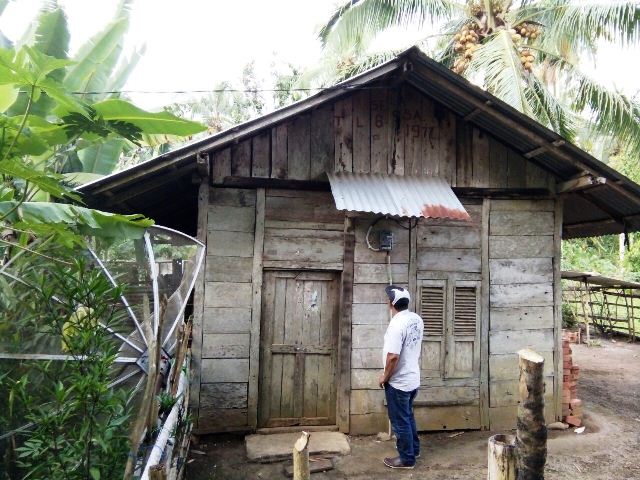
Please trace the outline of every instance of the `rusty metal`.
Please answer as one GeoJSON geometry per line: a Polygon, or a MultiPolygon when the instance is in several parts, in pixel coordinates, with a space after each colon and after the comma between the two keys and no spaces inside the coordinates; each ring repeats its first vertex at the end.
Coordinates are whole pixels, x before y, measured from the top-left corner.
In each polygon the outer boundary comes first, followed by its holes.
{"type": "Polygon", "coordinates": [[[343,172],[329,175],[332,193],[338,210],[343,210],[357,212],[369,212],[393,216],[406,217],[442,218],[469,221],[470,217],[449,185],[443,178],[431,176],[402,176],[379,174],[351,173],[343,172]]]}

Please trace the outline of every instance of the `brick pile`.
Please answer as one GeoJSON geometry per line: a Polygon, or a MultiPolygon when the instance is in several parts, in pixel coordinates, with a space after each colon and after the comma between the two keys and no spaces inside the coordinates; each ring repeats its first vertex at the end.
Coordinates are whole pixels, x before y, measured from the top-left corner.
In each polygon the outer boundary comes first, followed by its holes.
{"type": "Polygon", "coordinates": [[[563,422],[573,426],[578,427],[582,424],[582,401],[577,398],[577,384],[579,373],[579,366],[573,365],[572,356],[572,351],[569,339],[565,337],[563,340],[563,379],[562,404],[562,412],[563,422]]]}

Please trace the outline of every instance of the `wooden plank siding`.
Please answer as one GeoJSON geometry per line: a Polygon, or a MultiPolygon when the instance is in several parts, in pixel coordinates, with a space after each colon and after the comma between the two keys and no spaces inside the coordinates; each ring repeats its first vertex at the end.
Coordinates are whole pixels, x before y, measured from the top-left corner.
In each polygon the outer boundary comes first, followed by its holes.
{"type": "Polygon", "coordinates": [[[553,359],[557,358],[556,310],[554,310],[555,254],[554,250],[555,206],[554,201],[542,200],[491,200],[489,219],[489,255],[488,264],[490,289],[489,368],[489,419],[491,429],[513,428],[515,424],[515,408],[518,400],[517,387],[519,373],[516,352],[523,348],[531,348],[545,357],[546,415],[549,420],[555,418],[555,399],[558,394],[556,380],[559,373],[553,359]]]}
{"type": "Polygon", "coordinates": [[[326,181],[325,172],[386,173],[400,175],[438,175],[456,187],[495,188],[554,188],[554,178],[537,165],[498,141],[489,132],[458,117],[434,100],[408,85],[393,87],[380,86],[369,90],[360,90],[264,130],[231,146],[212,153],[212,179],[214,184],[223,183],[226,177],[247,177],[292,180],[326,181]]]}

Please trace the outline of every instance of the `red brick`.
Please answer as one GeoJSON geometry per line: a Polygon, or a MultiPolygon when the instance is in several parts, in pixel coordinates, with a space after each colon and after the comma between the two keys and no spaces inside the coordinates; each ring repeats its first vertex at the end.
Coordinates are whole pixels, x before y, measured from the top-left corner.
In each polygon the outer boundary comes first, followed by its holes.
{"type": "Polygon", "coordinates": [[[582,422],[581,419],[575,416],[567,416],[564,421],[568,424],[572,426],[578,427],[581,426],[582,422]]]}

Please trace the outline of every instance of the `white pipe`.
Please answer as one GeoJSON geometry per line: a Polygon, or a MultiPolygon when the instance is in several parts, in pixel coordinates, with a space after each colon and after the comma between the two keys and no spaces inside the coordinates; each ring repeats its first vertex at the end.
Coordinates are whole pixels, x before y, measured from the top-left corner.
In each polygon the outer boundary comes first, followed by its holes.
{"type": "MultiPolygon", "coordinates": [[[[150,454],[140,480],[149,480],[149,471],[150,467],[157,465],[161,459],[170,436],[175,434],[175,426],[177,422],[180,408],[184,402],[184,393],[187,383],[186,373],[182,369],[179,379],[177,394],[177,400],[163,425],[150,454]]],[[[185,359],[186,370],[188,371],[188,361],[185,359]]]]}

